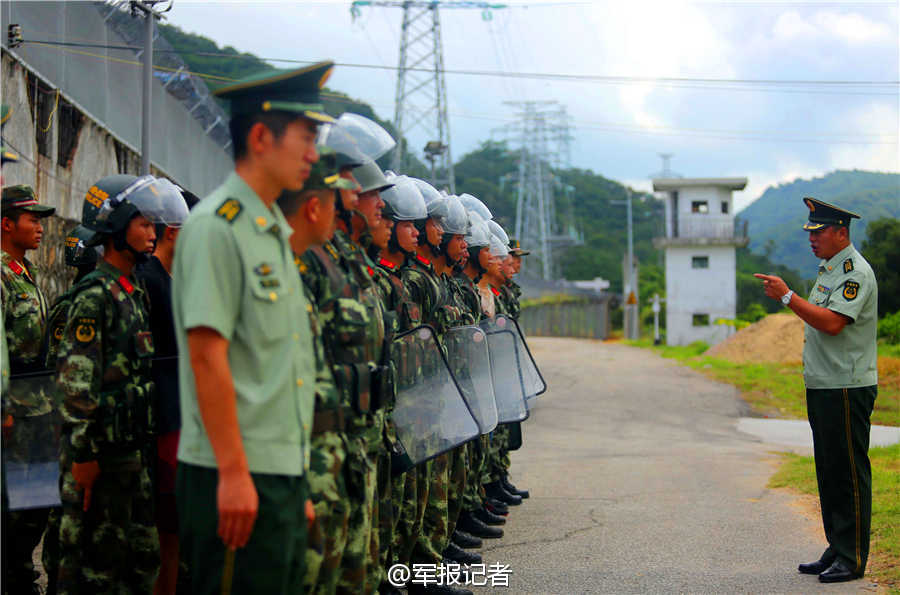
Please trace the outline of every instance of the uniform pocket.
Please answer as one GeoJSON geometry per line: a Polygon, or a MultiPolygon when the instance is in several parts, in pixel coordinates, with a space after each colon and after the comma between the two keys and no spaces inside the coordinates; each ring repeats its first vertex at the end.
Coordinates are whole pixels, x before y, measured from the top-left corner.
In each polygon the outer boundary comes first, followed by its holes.
{"type": "Polygon", "coordinates": [[[341,346],[361,345],[365,340],[369,314],[367,310],[363,304],[355,300],[347,298],[337,298],[335,305],[335,316],[333,326],[333,330],[338,341],[341,346]]]}
{"type": "Polygon", "coordinates": [[[265,338],[272,339],[281,338],[289,332],[292,324],[284,304],[287,297],[283,283],[277,286],[271,285],[264,288],[257,280],[252,287],[252,301],[250,309],[253,325],[265,338]]]}

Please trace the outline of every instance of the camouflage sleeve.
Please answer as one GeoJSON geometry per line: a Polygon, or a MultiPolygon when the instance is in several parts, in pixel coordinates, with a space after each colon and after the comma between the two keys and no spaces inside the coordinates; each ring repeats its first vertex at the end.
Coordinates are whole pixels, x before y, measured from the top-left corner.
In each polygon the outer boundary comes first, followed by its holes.
{"type": "Polygon", "coordinates": [[[74,462],[82,462],[96,459],[99,453],[98,438],[101,434],[99,415],[100,395],[104,365],[102,348],[106,331],[105,298],[102,286],[94,285],[86,288],[73,298],[68,318],[58,349],[57,370],[57,383],[62,399],[61,413],[64,424],[70,428],[70,445],[74,462]]]}

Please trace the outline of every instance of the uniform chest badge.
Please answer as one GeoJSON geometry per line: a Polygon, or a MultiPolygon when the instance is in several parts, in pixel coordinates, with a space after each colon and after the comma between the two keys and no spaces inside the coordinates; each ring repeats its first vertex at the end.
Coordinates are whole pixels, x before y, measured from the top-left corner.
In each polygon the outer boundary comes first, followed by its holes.
{"type": "Polygon", "coordinates": [[[851,301],[855,299],[858,295],[859,283],[852,281],[847,281],[844,285],[843,296],[846,300],[851,301]]]}
{"type": "Polygon", "coordinates": [[[272,270],[271,266],[266,263],[262,263],[257,266],[253,269],[256,274],[260,276],[267,276],[271,274],[272,270]]]}
{"type": "Polygon", "coordinates": [[[92,318],[78,318],[76,324],[75,339],[81,343],[90,343],[94,338],[96,334],[95,327],[96,321],[92,318]]]}
{"type": "Polygon", "coordinates": [[[822,293],[827,293],[831,291],[831,289],[821,284],[817,285],[817,290],[822,293]]]}
{"type": "Polygon", "coordinates": [[[843,263],[843,271],[845,274],[850,272],[854,270],[853,263],[852,259],[848,258],[843,263]]]}

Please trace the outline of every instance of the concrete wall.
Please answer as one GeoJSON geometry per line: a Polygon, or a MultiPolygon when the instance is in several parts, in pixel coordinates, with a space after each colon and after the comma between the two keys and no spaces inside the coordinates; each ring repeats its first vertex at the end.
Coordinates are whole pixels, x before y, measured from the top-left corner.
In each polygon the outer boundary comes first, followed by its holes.
{"type": "MultiPolygon", "coordinates": [[[[52,88],[57,88],[87,116],[135,153],[141,147],[141,109],[142,71],[136,51],[98,48],[83,48],[30,44],[10,50],[14,57],[47,81],[52,88]]],[[[206,134],[204,127],[190,114],[186,104],[169,94],[154,77],[151,95],[151,163],[169,178],[202,197],[215,188],[233,166],[230,154],[206,134]]],[[[129,45],[104,22],[104,12],[111,8],[95,2],[35,2],[6,0],[0,4],[3,48],[7,50],[5,32],[9,23],[21,24],[25,39],[82,42],[116,46],[129,45]]],[[[13,87],[19,80],[4,74],[2,91],[6,104],[8,96],[24,97],[23,90],[13,87]]],[[[23,137],[5,127],[4,134],[19,149],[33,137],[23,137]]],[[[114,168],[103,174],[117,173],[114,168]]]]}
{"type": "Polygon", "coordinates": [[[736,259],[734,246],[708,246],[668,246],[665,253],[666,269],[666,340],[669,345],[685,345],[698,340],[713,344],[720,342],[729,336],[734,327],[714,324],[718,318],[734,319],[736,310],[736,259]],[[710,268],[702,269],[692,268],[692,259],[696,256],[708,256],[710,268]],[[710,325],[706,326],[693,326],[693,314],[708,314],[710,325]]]}
{"type": "MultiPolygon", "coordinates": [[[[730,236],[733,232],[733,221],[734,217],[732,195],[730,189],[719,187],[687,187],[678,191],[677,213],[678,229],[677,237],[709,237],[720,238],[730,236]],[[692,213],[692,205],[693,201],[706,201],[709,209],[707,213],[692,213]],[[722,203],[727,203],[727,213],[722,214],[722,203]]],[[[667,238],[675,237],[674,221],[675,207],[671,191],[665,194],[666,234],[667,238]]]]}

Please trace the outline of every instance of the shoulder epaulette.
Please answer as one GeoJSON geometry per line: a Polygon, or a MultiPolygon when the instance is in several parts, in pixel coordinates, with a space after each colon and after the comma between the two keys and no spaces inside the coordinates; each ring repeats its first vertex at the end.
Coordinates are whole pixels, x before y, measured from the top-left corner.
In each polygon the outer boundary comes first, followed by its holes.
{"type": "Polygon", "coordinates": [[[339,254],[333,245],[329,242],[324,244],[324,247],[329,254],[335,261],[339,261],[339,254]]]}
{"type": "Polygon", "coordinates": [[[242,211],[243,207],[237,199],[227,198],[216,210],[215,214],[232,224],[242,211]]]}
{"type": "Polygon", "coordinates": [[[847,258],[843,263],[843,270],[845,274],[850,272],[854,270],[853,261],[851,258],[847,258]]]}
{"type": "Polygon", "coordinates": [[[380,258],[378,262],[379,265],[388,269],[393,270],[396,268],[396,265],[392,262],[384,258],[380,258]]]}

